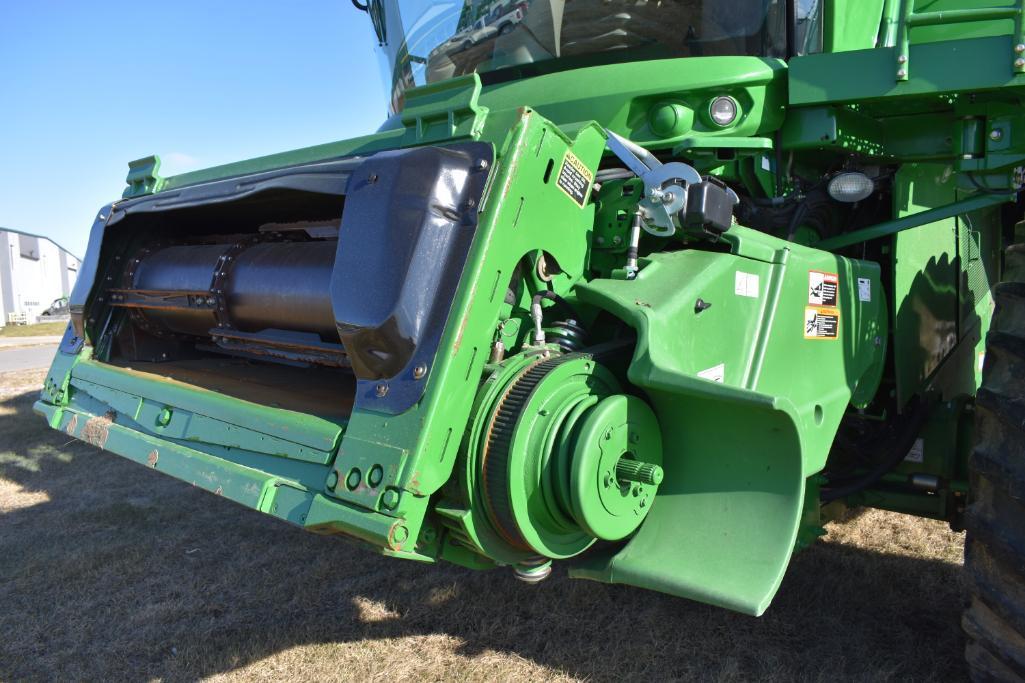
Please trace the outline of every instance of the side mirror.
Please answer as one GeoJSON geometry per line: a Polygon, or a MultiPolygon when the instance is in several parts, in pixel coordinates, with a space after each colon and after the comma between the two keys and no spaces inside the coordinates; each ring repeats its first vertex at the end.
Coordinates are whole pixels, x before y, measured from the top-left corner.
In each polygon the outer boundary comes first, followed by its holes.
{"type": "Polygon", "coordinates": [[[385,45],[387,41],[387,35],[383,7],[380,0],[369,0],[365,3],[362,3],[357,0],[350,0],[355,8],[369,14],[373,25],[376,36],[380,45],[385,45]]]}

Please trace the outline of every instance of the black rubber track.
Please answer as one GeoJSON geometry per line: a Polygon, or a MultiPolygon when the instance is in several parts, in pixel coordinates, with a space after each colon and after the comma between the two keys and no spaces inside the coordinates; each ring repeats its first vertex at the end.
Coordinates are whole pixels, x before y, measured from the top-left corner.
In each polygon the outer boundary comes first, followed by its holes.
{"type": "Polygon", "coordinates": [[[965,568],[970,599],[961,621],[967,637],[965,655],[973,681],[1025,681],[1025,497],[1025,245],[1014,245],[1005,252],[1005,281],[995,288],[996,309],[988,338],[983,384],[976,398],[975,447],[969,463],[971,500],[966,512],[965,568]]]}

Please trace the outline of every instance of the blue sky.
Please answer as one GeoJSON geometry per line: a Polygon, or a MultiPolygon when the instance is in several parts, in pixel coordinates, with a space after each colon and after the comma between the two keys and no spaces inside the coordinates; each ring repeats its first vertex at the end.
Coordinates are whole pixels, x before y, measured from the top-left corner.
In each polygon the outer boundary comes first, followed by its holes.
{"type": "Polygon", "coordinates": [[[82,257],[94,211],[122,194],[128,161],[155,153],[161,155],[163,176],[373,132],[385,118],[386,103],[368,20],[346,0],[270,1],[258,0],[177,0],[172,3],[76,2],[0,0],[0,225],[47,235],[82,257]]]}

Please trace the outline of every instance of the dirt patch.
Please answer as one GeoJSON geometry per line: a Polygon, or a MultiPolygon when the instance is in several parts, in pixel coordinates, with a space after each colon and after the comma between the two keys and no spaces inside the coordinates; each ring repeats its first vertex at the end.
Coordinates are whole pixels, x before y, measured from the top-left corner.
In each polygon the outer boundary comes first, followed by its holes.
{"type": "Polygon", "coordinates": [[[795,559],[772,608],[759,620],[637,589],[567,579],[559,568],[549,580],[533,587],[514,581],[509,571],[477,572],[383,558],[357,545],[304,532],[49,429],[31,410],[43,372],[0,377],[0,614],[0,680],[296,680],[710,680],[944,680],[965,678],[960,627],[962,537],[939,523],[872,510],[829,529],[828,537],[795,559]]]}

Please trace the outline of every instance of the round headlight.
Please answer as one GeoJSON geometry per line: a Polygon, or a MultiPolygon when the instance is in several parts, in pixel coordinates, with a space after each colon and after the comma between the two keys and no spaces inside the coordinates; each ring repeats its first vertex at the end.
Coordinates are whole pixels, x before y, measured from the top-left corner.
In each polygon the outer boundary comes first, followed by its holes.
{"type": "Polygon", "coordinates": [[[829,181],[827,189],[829,195],[837,201],[848,203],[858,202],[870,196],[874,190],[874,181],[864,174],[859,172],[844,172],[836,175],[829,181]]]}
{"type": "Polygon", "coordinates": [[[738,113],[738,106],[736,102],[733,98],[726,96],[721,96],[713,99],[710,105],[709,110],[710,117],[717,125],[725,127],[733,123],[737,117],[738,113]]]}

